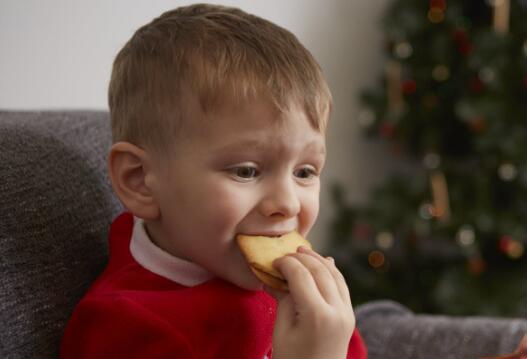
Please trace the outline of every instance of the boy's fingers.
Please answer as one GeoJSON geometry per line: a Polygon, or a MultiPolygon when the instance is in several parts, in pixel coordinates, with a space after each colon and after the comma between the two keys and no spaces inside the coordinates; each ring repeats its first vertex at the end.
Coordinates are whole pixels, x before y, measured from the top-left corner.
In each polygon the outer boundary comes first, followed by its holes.
{"type": "Polygon", "coordinates": [[[305,268],[307,268],[313,279],[323,300],[330,305],[337,305],[342,302],[340,295],[339,290],[332,274],[325,264],[323,263],[317,258],[306,253],[298,253],[291,255],[300,261],[305,268]]]}
{"type": "Polygon", "coordinates": [[[274,261],[273,265],[283,276],[288,282],[289,291],[297,306],[298,311],[301,312],[306,306],[311,308],[319,305],[322,299],[318,293],[318,288],[312,276],[306,267],[293,255],[287,255],[274,261]]]}
{"type": "Polygon", "coordinates": [[[300,247],[299,252],[308,254],[316,258],[324,264],[333,277],[336,284],[339,292],[342,299],[346,304],[351,305],[351,299],[349,290],[346,282],[344,277],[335,265],[333,258],[330,259],[322,257],[321,255],[316,252],[305,247],[300,247]]]}

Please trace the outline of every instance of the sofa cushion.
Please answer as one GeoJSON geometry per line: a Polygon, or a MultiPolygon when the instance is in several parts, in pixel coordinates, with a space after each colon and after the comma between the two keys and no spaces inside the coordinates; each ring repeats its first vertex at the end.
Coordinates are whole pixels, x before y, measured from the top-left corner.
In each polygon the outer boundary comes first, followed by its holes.
{"type": "Polygon", "coordinates": [[[0,274],[2,282],[0,289],[0,320],[3,329],[0,338],[0,358],[36,358],[57,357],[60,339],[65,325],[75,305],[91,283],[102,270],[107,260],[107,231],[112,218],[123,210],[111,190],[106,172],[106,154],[111,143],[109,117],[106,112],[73,111],[23,112],[0,111],[0,274]]]}
{"type": "Polygon", "coordinates": [[[475,359],[487,356],[509,353],[514,351],[522,338],[527,332],[527,319],[514,319],[479,317],[452,317],[448,316],[415,314],[405,307],[394,301],[376,301],[361,305],[356,308],[357,325],[363,336],[368,348],[368,359],[475,359]]]}

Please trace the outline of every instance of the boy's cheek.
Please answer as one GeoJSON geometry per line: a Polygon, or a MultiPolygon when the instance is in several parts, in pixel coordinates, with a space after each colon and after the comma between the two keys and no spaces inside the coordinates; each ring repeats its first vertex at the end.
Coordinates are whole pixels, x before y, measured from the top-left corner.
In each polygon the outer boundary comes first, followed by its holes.
{"type": "Polygon", "coordinates": [[[312,198],[308,201],[306,201],[306,204],[301,214],[302,217],[300,221],[304,223],[304,228],[301,228],[300,231],[303,236],[307,236],[307,235],[315,223],[319,213],[319,200],[318,195],[312,198]]]}
{"type": "Polygon", "coordinates": [[[247,214],[243,207],[239,205],[239,200],[234,196],[226,196],[217,193],[213,193],[209,196],[210,200],[205,202],[203,206],[197,210],[196,214],[202,222],[204,227],[206,225],[208,233],[223,234],[223,235],[228,234],[234,237],[240,224],[245,218],[247,214]]]}

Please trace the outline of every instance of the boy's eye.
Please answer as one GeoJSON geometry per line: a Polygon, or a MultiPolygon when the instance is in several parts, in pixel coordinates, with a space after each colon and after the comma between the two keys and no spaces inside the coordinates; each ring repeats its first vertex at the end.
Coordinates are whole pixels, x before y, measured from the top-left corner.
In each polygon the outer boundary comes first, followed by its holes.
{"type": "Polygon", "coordinates": [[[306,179],[313,178],[311,177],[317,176],[317,173],[315,169],[308,167],[303,167],[305,168],[301,168],[295,171],[294,175],[299,178],[306,179]]]}
{"type": "Polygon", "coordinates": [[[258,171],[255,167],[245,166],[241,166],[232,169],[233,174],[237,177],[244,179],[251,179],[257,176],[258,175],[258,171]]]}

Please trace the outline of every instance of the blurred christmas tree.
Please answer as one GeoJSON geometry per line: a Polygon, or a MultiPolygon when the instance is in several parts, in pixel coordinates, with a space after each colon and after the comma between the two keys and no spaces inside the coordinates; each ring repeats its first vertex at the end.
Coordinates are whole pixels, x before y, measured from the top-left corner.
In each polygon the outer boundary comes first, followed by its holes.
{"type": "Polygon", "coordinates": [[[387,62],[386,71],[377,89],[365,92],[362,97],[364,108],[357,119],[367,134],[388,140],[396,155],[415,164],[415,170],[395,175],[373,192],[368,205],[354,206],[346,203],[344,189],[335,188],[337,215],[333,227],[334,255],[349,282],[355,304],[374,299],[391,298],[407,305],[418,312],[515,316],[527,316],[527,145],[527,1],[394,0],[387,12],[383,24],[386,37],[387,62]]]}

